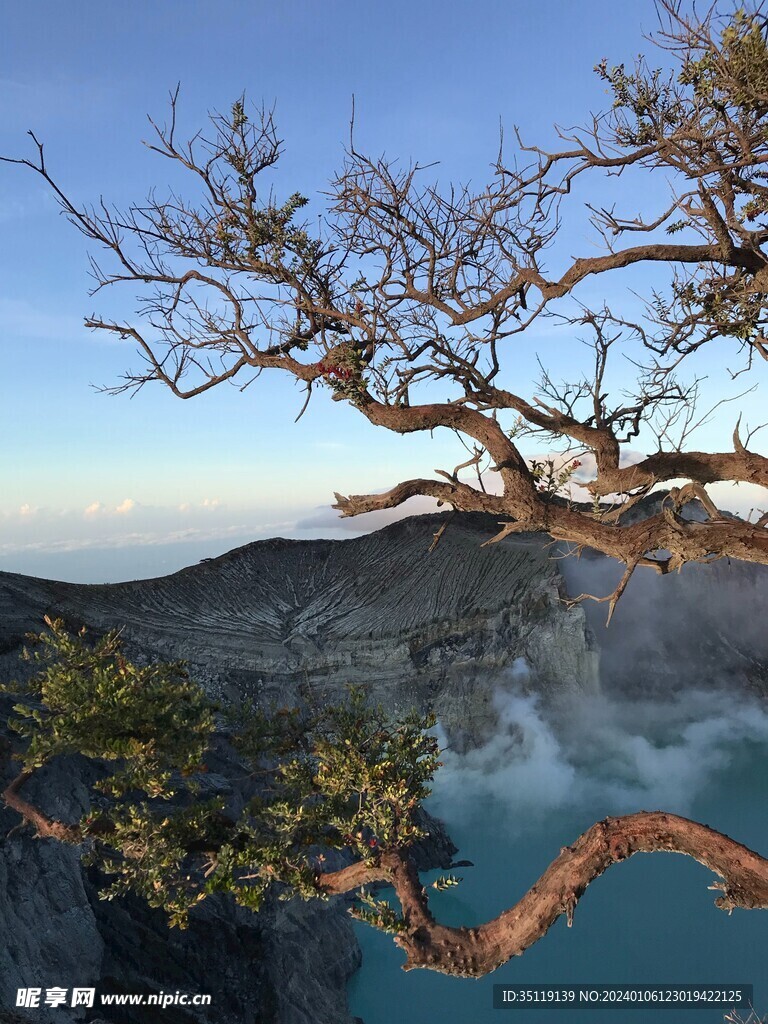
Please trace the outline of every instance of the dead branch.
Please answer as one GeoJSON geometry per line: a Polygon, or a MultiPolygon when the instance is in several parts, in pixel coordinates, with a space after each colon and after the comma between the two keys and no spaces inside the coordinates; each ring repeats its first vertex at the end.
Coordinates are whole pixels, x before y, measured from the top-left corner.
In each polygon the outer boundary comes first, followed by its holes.
{"type": "Polygon", "coordinates": [[[242,98],[186,143],[179,138],[175,92],[167,126],[153,122],[149,149],[186,174],[188,189],[163,195],[158,191],[120,211],[102,201],[90,207],[71,199],[51,174],[43,144],[32,134],[32,156],[2,159],[41,176],[69,219],[101,253],[91,261],[97,296],[128,288],[139,295],[139,312],[129,322],[94,313],[87,325],[131,342],[142,362],[110,391],[135,391],[156,380],[186,400],[228,381],[246,388],[268,371],[280,370],[306,385],[302,416],[323,389],[356,408],[371,424],[403,434],[442,428],[458,433],[472,457],[436,480],[408,480],[382,495],[337,496],[337,508],[345,517],[391,507],[419,493],[457,509],[483,511],[618,558],[627,566],[683,563],[727,556],[765,564],[765,527],[722,520],[703,487],[721,481],[768,486],[768,459],[735,429],[731,451],[692,450],[690,434],[725,402],[742,401],[746,392],[726,396],[702,416],[695,408],[700,379],[683,377],[693,353],[714,345],[731,377],[754,371],[766,354],[768,275],[768,23],[755,2],[738,15],[716,8],[688,15],[674,0],[659,0],[660,27],[651,39],[668,57],[669,72],[647,59],[596,68],[613,101],[608,111],[569,131],[558,129],[560,148],[550,151],[520,141],[511,161],[500,153],[484,186],[439,184],[429,165],[406,165],[360,152],[353,137],[317,218],[303,219],[308,200],[297,194],[280,197],[262,186],[264,172],[277,166],[282,146],[270,111],[247,110],[242,98]],[[599,517],[587,510],[559,508],[538,488],[516,438],[533,434],[552,446],[594,457],[595,475],[585,483],[596,502],[609,497],[615,508],[599,517]],[[515,376],[513,341],[545,322],[557,322],[567,337],[587,343],[593,353],[584,374],[563,382],[546,366],[536,394],[515,376]],[[652,270],[656,281],[637,318],[583,304],[584,284],[598,276],[615,281],[636,265],[652,270]],[[698,497],[710,516],[705,524],[686,524],[674,516],[651,517],[641,528],[621,516],[658,483],[685,481],[673,502],[698,497]],[[582,211],[572,187],[586,176],[606,195],[590,207],[597,246],[574,254],[562,244],[564,224],[582,211]],[[610,200],[611,178],[623,174],[660,182],[670,193],[655,207],[626,213],[610,200]],[[627,352],[637,381],[617,398],[607,369],[627,352]],[[480,452],[501,476],[501,495],[485,494],[480,452]],[[656,450],[629,465],[624,457],[629,443],[656,450]],[[476,487],[457,479],[460,470],[475,467],[476,487]],[[728,370],[734,351],[743,366],[728,370]]]}
{"type": "Polygon", "coordinates": [[[18,812],[26,823],[30,824],[39,838],[54,838],[60,841],[72,844],[78,844],[84,841],[80,827],[76,825],[69,825],[48,817],[20,794],[24,785],[34,773],[31,769],[20,773],[5,789],[2,793],[2,798],[7,807],[18,812]]]}
{"type": "Polygon", "coordinates": [[[394,940],[407,953],[403,970],[424,968],[456,976],[481,978],[540,940],[560,915],[567,915],[569,926],[573,923],[573,910],[590,884],[611,866],[638,853],[669,852],[688,855],[714,872],[719,879],[710,887],[722,891],[714,905],[730,914],[735,909],[768,909],[768,860],[710,827],[672,814],[645,811],[599,822],[564,849],[527,893],[515,905],[490,921],[475,928],[453,927],[438,924],[429,910],[427,895],[405,851],[384,852],[376,863],[359,862],[336,872],[317,876],[318,888],[329,896],[349,892],[368,882],[391,882],[402,908],[406,930],[394,940]]]}

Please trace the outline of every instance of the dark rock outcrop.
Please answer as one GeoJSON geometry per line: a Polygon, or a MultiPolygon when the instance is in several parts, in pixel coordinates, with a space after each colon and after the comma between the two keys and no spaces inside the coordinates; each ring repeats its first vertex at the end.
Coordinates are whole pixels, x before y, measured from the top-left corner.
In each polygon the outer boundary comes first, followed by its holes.
{"type": "MultiPolygon", "coordinates": [[[[95,987],[100,994],[209,994],[211,1007],[165,1007],[162,1018],[175,1024],[316,1024],[348,1024],[345,983],[360,964],[360,953],[344,899],[285,902],[273,897],[257,915],[237,906],[227,897],[211,898],[192,914],[188,930],[168,930],[166,915],[131,897],[107,901],[98,898],[105,881],[96,870],[83,867],[77,848],[34,838],[5,807],[0,812],[0,914],[3,942],[0,951],[0,1006],[13,1006],[18,988],[95,987]]],[[[34,801],[63,820],[76,821],[87,805],[87,784],[93,780],[94,767],[82,758],[51,765],[32,781],[34,801]]],[[[211,789],[227,796],[235,807],[247,791],[247,777],[226,743],[217,743],[212,760],[216,764],[211,789]]],[[[417,845],[415,856],[420,868],[449,867],[456,850],[441,824],[423,812],[422,826],[431,834],[417,845]]],[[[63,1022],[86,1019],[78,1008],[18,1009],[21,1019],[63,1022]]],[[[156,1020],[158,1009],[109,1007],[109,1020],[121,1024],[156,1020]]],[[[12,769],[7,760],[0,775],[0,785],[8,783],[12,769]]],[[[10,710],[10,698],[2,697],[0,711],[4,720],[10,710]]]]}

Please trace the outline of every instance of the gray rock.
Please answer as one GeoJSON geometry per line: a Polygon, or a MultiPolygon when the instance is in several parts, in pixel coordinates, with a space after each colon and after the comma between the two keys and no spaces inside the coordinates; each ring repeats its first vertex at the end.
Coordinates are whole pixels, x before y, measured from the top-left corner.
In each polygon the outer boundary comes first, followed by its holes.
{"type": "MultiPolygon", "coordinates": [[[[0,916],[2,922],[3,948],[0,958],[0,1004],[13,1007],[19,987],[93,986],[99,978],[104,944],[93,916],[77,850],[63,846],[52,840],[34,840],[27,834],[17,833],[4,841],[0,850],[0,916]]],[[[43,1021],[67,1019],[67,1010],[42,1008],[35,1011],[35,1019],[43,1021]]],[[[70,1019],[81,1020],[81,1012],[73,1010],[70,1019]]]]}
{"type": "Polygon", "coordinates": [[[19,671],[17,657],[25,632],[40,630],[45,612],[98,633],[122,626],[129,653],[139,659],[186,659],[192,675],[217,697],[236,702],[245,695],[281,705],[339,697],[347,683],[366,683],[390,710],[433,707],[449,732],[458,728],[470,740],[478,741],[493,727],[492,692],[519,658],[527,660],[527,685],[546,695],[569,690],[595,691],[598,685],[598,657],[581,607],[568,608],[562,603],[563,581],[544,539],[537,535],[512,537],[488,549],[480,546],[498,530],[494,519],[480,515],[455,515],[433,553],[428,553],[432,538],[444,515],[407,518],[375,534],[342,541],[269,540],[254,543],[164,578],[111,585],[69,585],[0,572],[0,674],[11,676],[19,671]]]}

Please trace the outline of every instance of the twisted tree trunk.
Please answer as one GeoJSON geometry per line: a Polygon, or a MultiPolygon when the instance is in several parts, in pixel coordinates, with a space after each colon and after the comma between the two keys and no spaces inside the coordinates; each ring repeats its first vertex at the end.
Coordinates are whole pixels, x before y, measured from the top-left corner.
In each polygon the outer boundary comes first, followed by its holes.
{"type": "Polygon", "coordinates": [[[319,876],[318,887],[327,894],[339,894],[378,880],[392,883],[402,908],[405,930],[394,939],[407,955],[403,969],[425,968],[456,976],[479,977],[488,974],[539,941],[562,913],[572,925],[575,906],[590,883],[612,865],[640,852],[670,852],[688,855],[713,871],[720,878],[710,888],[722,890],[714,905],[730,913],[734,909],[768,909],[768,860],[739,843],[709,827],[676,815],[655,811],[602,820],[581,835],[573,845],[565,847],[531,889],[516,904],[492,920],[476,928],[450,927],[437,923],[429,910],[426,894],[406,851],[388,851],[374,864],[357,863],[339,871],[319,876]]]}

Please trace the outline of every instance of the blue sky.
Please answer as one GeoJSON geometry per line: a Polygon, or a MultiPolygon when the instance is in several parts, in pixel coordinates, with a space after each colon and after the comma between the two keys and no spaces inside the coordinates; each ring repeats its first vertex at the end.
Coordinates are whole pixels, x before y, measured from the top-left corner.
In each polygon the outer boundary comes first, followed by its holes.
{"type": "MultiPolygon", "coordinates": [[[[181,82],[181,123],[194,133],[210,109],[227,109],[243,90],[255,101],[274,105],[286,152],[273,181],[284,196],[298,189],[311,198],[310,214],[322,208],[321,190],[340,162],[354,93],[358,143],[372,152],[441,163],[435,172],[443,178],[483,180],[497,149],[499,122],[545,144],[553,140],[551,123],[576,124],[608,101],[591,67],[604,56],[618,63],[647,48],[640,37],[655,24],[651,0],[518,3],[425,0],[363,3],[312,0],[203,2],[41,3],[3,5],[0,18],[0,153],[27,154],[26,130],[32,128],[45,143],[50,168],[74,198],[126,204],[165,182],[163,163],[140,144],[148,136],[147,113],[163,120],[169,90],[181,82]]],[[[115,313],[107,298],[90,298],[85,242],[63,218],[40,180],[18,168],[0,164],[0,343],[4,368],[0,380],[0,569],[81,581],[100,581],[163,573],[261,536],[349,536],[325,511],[333,492],[361,493],[462,461],[452,435],[402,438],[369,428],[355,412],[322,396],[297,425],[300,393],[289,381],[268,375],[244,393],[226,386],[189,402],[180,402],[157,385],[132,398],[99,395],[90,384],[111,384],[136,360],[128,346],[85,331],[81,318],[92,312],[115,313]]],[[[579,359],[573,343],[549,350],[563,368],[579,359]]],[[[713,399],[727,392],[713,361],[705,387],[713,399]]],[[[521,391],[535,374],[532,349],[520,363],[521,391]]],[[[719,444],[717,421],[698,439],[702,448],[719,444]]],[[[751,395],[745,402],[757,423],[758,399],[751,395]]],[[[741,489],[738,500],[748,507],[752,498],[741,489]]],[[[541,335],[541,351],[554,343],[541,335]]]]}

